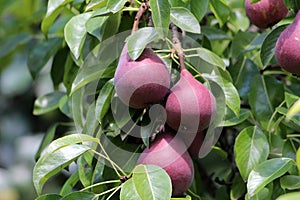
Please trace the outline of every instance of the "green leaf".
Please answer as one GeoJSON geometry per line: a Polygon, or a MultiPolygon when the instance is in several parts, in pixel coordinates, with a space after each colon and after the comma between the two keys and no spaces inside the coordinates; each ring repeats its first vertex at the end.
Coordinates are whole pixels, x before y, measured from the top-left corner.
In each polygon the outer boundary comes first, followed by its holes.
{"type": "Polygon", "coordinates": [[[265,67],[270,63],[273,58],[275,54],[275,48],[277,40],[281,33],[287,26],[288,25],[283,25],[278,27],[277,27],[269,33],[262,43],[261,51],[260,52],[260,56],[263,66],[265,67]]]}
{"type": "Polygon", "coordinates": [[[54,194],[47,194],[40,196],[34,200],[61,200],[62,197],[60,195],[54,194]]]}
{"type": "Polygon", "coordinates": [[[61,48],[62,42],[62,38],[58,37],[53,37],[55,38],[49,38],[48,40],[44,40],[40,42],[33,47],[32,48],[28,54],[28,58],[27,63],[28,67],[33,78],[35,79],[38,74],[41,70],[46,64],[53,55],[61,48]]]}
{"type": "Polygon", "coordinates": [[[196,33],[200,34],[200,25],[197,20],[194,16],[188,9],[181,7],[172,7],[170,11],[170,18],[173,23],[179,28],[188,32],[196,33]]]}
{"type": "MultiPolygon", "coordinates": [[[[98,81],[102,78],[112,78],[108,75],[110,74],[104,73],[107,71],[111,71],[109,70],[113,68],[111,67],[107,67],[102,65],[102,64],[98,64],[100,65],[89,67],[84,67],[80,69],[75,79],[72,84],[71,95],[73,94],[81,88],[89,83],[90,83],[93,81],[98,81]]],[[[113,67],[114,70],[116,68],[114,67],[113,67]]]]}
{"type": "Polygon", "coordinates": [[[201,32],[210,40],[230,40],[233,38],[226,33],[226,32],[220,29],[212,27],[207,26],[203,26],[202,28],[201,26],[201,32]]]}
{"type": "Polygon", "coordinates": [[[261,190],[268,184],[271,182],[275,179],[283,175],[294,165],[294,161],[292,159],[286,158],[275,158],[263,162],[255,167],[251,172],[248,179],[247,188],[249,197],[251,197],[256,194],[261,190]]]}
{"type": "Polygon", "coordinates": [[[66,146],[58,150],[53,152],[47,153],[40,158],[36,164],[33,170],[33,180],[34,186],[38,194],[41,194],[44,183],[50,178],[56,174],[62,169],[67,166],[74,160],[79,156],[90,149],[89,147],[82,145],[73,144],[73,145],[66,146]]]}
{"type": "Polygon", "coordinates": [[[238,116],[240,112],[240,100],[239,95],[236,89],[232,83],[232,81],[230,75],[227,71],[218,71],[218,73],[210,74],[212,75],[203,74],[204,77],[214,81],[215,82],[221,87],[224,92],[226,99],[226,105],[234,112],[236,116],[238,116]]]}
{"type": "Polygon", "coordinates": [[[46,15],[43,20],[42,23],[41,28],[43,33],[46,34],[47,34],[50,28],[54,21],[62,10],[65,5],[73,1],[74,0],[49,0],[48,3],[47,7],[47,11],[46,15]]]}
{"type": "Polygon", "coordinates": [[[192,197],[188,195],[185,197],[177,197],[176,199],[176,197],[169,199],[172,200],[192,200],[192,197]]]}
{"type": "Polygon", "coordinates": [[[218,21],[221,27],[222,26],[223,26],[227,20],[229,16],[231,11],[230,9],[224,0],[210,0],[210,8],[211,10],[214,14],[218,21]]]}
{"type": "Polygon", "coordinates": [[[87,32],[85,24],[91,18],[92,14],[92,12],[88,12],[86,13],[80,14],[73,17],[69,21],[66,25],[64,31],[64,33],[65,39],[71,51],[77,60],[80,57],[83,46],[86,36],[87,32]]]}
{"type": "Polygon", "coordinates": [[[114,89],[113,79],[112,79],[107,82],[106,83],[102,88],[98,97],[96,101],[96,105],[95,114],[97,119],[101,124],[101,122],[105,115],[108,111],[110,107],[111,100],[114,89]]]}
{"type": "Polygon", "coordinates": [[[39,98],[35,100],[34,104],[34,108],[33,113],[35,115],[41,115],[56,109],[57,107],[58,109],[60,99],[66,94],[62,92],[52,92],[40,97],[39,98]]]}
{"type": "Polygon", "coordinates": [[[36,161],[40,158],[41,154],[43,151],[53,140],[54,139],[56,130],[59,124],[56,123],[52,125],[46,132],[43,138],[38,150],[35,155],[35,159],[36,161]]]}
{"type": "Polygon", "coordinates": [[[299,172],[300,170],[300,149],[299,147],[296,153],[296,162],[299,172]]]}
{"type": "Polygon", "coordinates": [[[100,41],[102,41],[103,35],[103,33],[102,33],[105,28],[106,23],[109,16],[99,16],[91,18],[87,21],[86,26],[87,32],[94,36],[100,41]]]}
{"type": "Polygon", "coordinates": [[[151,27],[146,27],[138,30],[128,37],[127,43],[128,53],[130,56],[132,60],[136,60],[142,53],[147,44],[157,39],[158,37],[158,35],[155,29],[151,27]]]}
{"type": "Polygon", "coordinates": [[[166,37],[169,29],[170,19],[170,6],[168,0],[151,0],[149,1],[152,12],[152,16],[153,22],[159,36],[162,38],[166,37]]]}
{"type": "Polygon", "coordinates": [[[87,187],[91,185],[92,184],[91,180],[92,182],[93,171],[94,169],[92,164],[91,161],[87,161],[89,160],[85,158],[86,156],[87,155],[92,156],[94,155],[90,155],[90,152],[86,152],[78,158],[77,162],[78,168],[79,177],[80,181],[84,187],[87,187]]]}
{"type": "Polygon", "coordinates": [[[254,77],[260,74],[259,71],[258,66],[251,60],[247,58],[243,59],[240,59],[234,66],[230,66],[229,69],[230,73],[231,73],[234,85],[238,91],[238,92],[240,96],[243,100],[247,101],[249,97],[250,87],[254,77]]]}
{"type": "Polygon", "coordinates": [[[300,187],[300,176],[292,175],[287,175],[280,178],[280,184],[283,189],[293,190],[295,189],[299,189],[300,187]]]}
{"type": "Polygon", "coordinates": [[[119,166],[126,172],[132,172],[136,165],[136,163],[138,159],[141,152],[141,145],[126,143],[123,141],[121,137],[108,136],[103,134],[101,137],[101,141],[109,157],[119,166]]]}
{"type": "Polygon", "coordinates": [[[300,199],[300,192],[292,192],[290,193],[288,193],[280,196],[275,200],[295,200],[300,199]]]}
{"type": "Polygon", "coordinates": [[[52,142],[47,149],[47,153],[50,153],[58,150],[62,148],[67,146],[76,144],[80,143],[93,142],[98,143],[100,142],[98,138],[95,138],[89,135],[85,134],[70,134],[72,135],[67,135],[63,137],[57,139],[52,142]]]}
{"type": "Polygon", "coordinates": [[[300,113],[300,99],[294,103],[290,108],[288,111],[287,115],[287,119],[290,119],[294,116],[300,113]]]}
{"type": "Polygon", "coordinates": [[[254,32],[245,32],[239,31],[235,36],[232,42],[231,48],[230,51],[230,57],[236,58],[242,54],[243,52],[244,54],[245,48],[246,50],[254,39],[259,36],[259,34],[254,32]]]}
{"type": "Polygon", "coordinates": [[[61,200],[72,200],[76,199],[81,200],[91,200],[95,198],[97,196],[93,193],[87,192],[75,191],[77,192],[73,192],[63,197],[61,200]]]}
{"type": "Polygon", "coordinates": [[[72,119],[73,115],[72,117],[71,104],[70,106],[71,102],[69,97],[67,94],[65,95],[60,99],[59,104],[59,110],[64,114],[70,118],[72,119]]]}
{"type": "Polygon", "coordinates": [[[1,58],[7,55],[11,52],[18,46],[26,43],[32,39],[32,35],[27,33],[21,33],[13,35],[1,40],[0,45],[0,58],[1,58]]]}
{"type": "Polygon", "coordinates": [[[190,0],[190,5],[191,11],[197,19],[199,23],[207,12],[209,3],[209,0],[190,0]]]}
{"type": "Polygon", "coordinates": [[[299,97],[291,93],[287,92],[285,92],[285,101],[288,109],[289,108],[299,99],[299,97]]]}
{"type": "Polygon", "coordinates": [[[251,107],[252,111],[252,112],[257,120],[259,121],[263,128],[267,129],[268,128],[271,117],[275,110],[274,108],[278,106],[284,99],[284,89],[282,84],[283,83],[278,81],[278,80],[271,76],[265,76],[257,75],[253,80],[251,85],[249,97],[249,103],[251,107]]]}
{"type": "Polygon", "coordinates": [[[241,123],[247,119],[251,116],[251,111],[247,109],[241,109],[239,114],[237,117],[236,113],[235,115],[231,109],[226,109],[226,111],[225,120],[221,126],[228,127],[237,125],[241,123]]]}
{"type": "Polygon", "coordinates": [[[268,141],[265,135],[264,134],[259,128],[255,126],[256,127],[248,127],[244,129],[241,131],[236,139],[234,147],[234,151],[236,163],[241,175],[245,181],[248,177],[253,168],[267,159],[269,154],[269,146],[268,141]]]}
{"type": "Polygon", "coordinates": [[[133,171],[132,178],[126,181],[122,186],[120,196],[120,200],[137,199],[149,200],[158,199],[170,199],[171,197],[172,188],[171,184],[171,180],[167,173],[161,168],[157,166],[151,165],[138,165],[133,171]]]}
{"type": "Polygon", "coordinates": [[[66,180],[61,188],[60,193],[61,196],[64,196],[74,191],[73,190],[73,189],[75,186],[79,181],[79,175],[78,171],[76,171],[66,180]]]}
{"type": "Polygon", "coordinates": [[[214,66],[218,67],[223,70],[227,69],[226,68],[226,65],[222,59],[217,55],[211,51],[207,49],[203,48],[197,48],[197,54],[201,59],[210,64],[214,66]]]}
{"type": "Polygon", "coordinates": [[[112,12],[115,13],[119,12],[124,6],[124,4],[128,1],[126,0],[108,0],[107,5],[107,9],[112,12]]]}
{"type": "Polygon", "coordinates": [[[69,54],[69,49],[67,48],[63,48],[59,50],[58,51],[55,55],[53,59],[51,70],[51,77],[54,87],[54,88],[58,88],[59,84],[63,81],[64,72],[64,68],[67,58],[69,54]]]}
{"type": "Polygon", "coordinates": [[[85,10],[87,11],[92,10],[99,9],[103,9],[107,10],[106,5],[107,5],[107,1],[109,0],[91,0],[87,6],[85,10]]]}
{"type": "Polygon", "coordinates": [[[231,199],[235,200],[239,199],[244,196],[246,190],[246,186],[244,181],[240,175],[238,175],[234,177],[232,187],[231,185],[230,195],[231,199]]]}

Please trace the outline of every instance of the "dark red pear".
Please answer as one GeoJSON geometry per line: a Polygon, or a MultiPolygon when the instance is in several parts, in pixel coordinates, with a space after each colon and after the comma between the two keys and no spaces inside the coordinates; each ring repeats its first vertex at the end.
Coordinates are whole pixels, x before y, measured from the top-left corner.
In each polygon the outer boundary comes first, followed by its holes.
{"type": "Polygon", "coordinates": [[[163,99],[167,93],[170,86],[170,75],[169,71],[161,59],[149,48],[145,48],[143,52],[137,60],[132,60],[128,54],[127,45],[125,44],[121,54],[115,74],[114,79],[114,83],[116,92],[121,100],[127,105],[134,108],[144,108],[148,105],[157,103],[163,99]]]}
{"type": "Polygon", "coordinates": [[[189,153],[192,158],[197,158],[199,157],[199,153],[204,140],[205,134],[202,130],[201,132],[193,133],[179,133],[182,137],[185,143],[188,148],[188,151],[189,153]]]}
{"type": "Polygon", "coordinates": [[[275,51],[276,58],[280,66],[287,71],[293,74],[300,76],[300,11],[299,11],[296,16],[292,24],[289,25],[280,35],[278,39],[276,44],[275,51]]]}
{"type": "Polygon", "coordinates": [[[180,79],[174,86],[171,90],[170,94],[167,99],[166,104],[167,120],[167,124],[172,128],[180,132],[194,133],[202,131],[210,125],[214,117],[216,110],[216,104],[215,99],[213,95],[208,88],[198,81],[192,76],[188,70],[183,69],[180,74],[180,79]]]}
{"type": "Polygon", "coordinates": [[[261,0],[258,2],[251,4],[251,0],[245,0],[245,8],[246,14],[250,21],[255,25],[260,28],[264,29],[270,27],[274,25],[280,21],[287,15],[288,11],[288,10],[283,1],[284,0],[261,0]]]}
{"type": "Polygon", "coordinates": [[[172,196],[181,196],[185,192],[186,192],[191,185],[193,181],[194,175],[194,166],[191,158],[187,151],[187,147],[179,136],[171,132],[164,132],[157,136],[155,140],[151,145],[150,148],[145,148],[138,160],[137,164],[150,164],[159,166],[163,168],[167,172],[171,179],[172,185],[172,196]]]}

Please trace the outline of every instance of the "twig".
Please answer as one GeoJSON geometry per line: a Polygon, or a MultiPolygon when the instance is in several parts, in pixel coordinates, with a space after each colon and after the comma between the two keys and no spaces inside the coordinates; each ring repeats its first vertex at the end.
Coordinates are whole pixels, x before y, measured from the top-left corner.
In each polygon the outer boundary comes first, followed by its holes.
{"type": "Polygon", "coordinates": [[[179,37],[178,29],[176,25],[174,25],[171,21],[170,27],[171,25],[172,34],[172,38],[174,49],[179,58],[180,67],[180,71],[183,71],[181,70],[186,69],[184,61],[184,56],[185,56],[183,51],[181,43],[179,37]]]}
{"type": "Polygon", "coordinates": [[[150,4],[147,2],[143,2],[140,7],[136,15],[134,23],[132,29],[132,34],[138,30],[138,26],[139,26],[140,19],[144,12],[150,8],[150,4]]]}

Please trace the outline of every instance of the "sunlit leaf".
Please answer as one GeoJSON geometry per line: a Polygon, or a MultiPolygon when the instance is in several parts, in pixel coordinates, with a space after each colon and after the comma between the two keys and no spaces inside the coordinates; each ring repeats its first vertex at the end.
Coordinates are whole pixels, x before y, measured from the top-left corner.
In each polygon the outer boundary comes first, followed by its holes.
{"type": "Polygon", "coordinates": [[[223,70],[225,70],[226,66],[226,65],[222,59],[217,55],[211,51],[207,49],[203,48],[197,48],[197,53],[201,59],[210,64],[214,66],[216,66],[222,69],[223,70]]]}
{"type": "Polygon", "coordinates": [[[47,7],[47,11],[46,15],[43,20],[42,23],[41,28],[44,34],[47,34],[49,29],[59,14],[63,9],[64,6],[69,3],[73,1],[74,0],[49,0],[48,3],[47,7]]]}
{"type": "Polygon", "coordinates": [[[56,174],[62,169],[67,166],[74,160],[79,156],[90,149],[89,147],[82,145],[75,144],[67,146],[66,146],[58,150],[53,152],[47,153],[39,159],[35,166],[33,170],[33,181],[35,189],[38,194],[41,194],[44,183],[50,178],[56,174]]]}
{"type": "Polygon", "coordinates": [[[299,114],[300,112],[300,99],[292,105],[287,114],[287,118],[289,119],[296,115],[297,114],[299,114]]]}
{"type": "Polygon", "coordinates": [[[128,53],[130,56],[132,60],[136,60],[141,54],[146,46],[148,44],[158,38],[158,36],[157,32],[154,28],[150,27],[146,27],[138,30],[128,37],[127,43],[128,53]]]}
{"type": "Polygon", "coordinates": [[[151,200],[154,199],[170,199],[172,190],[171,181],[167,173],[161,168],[157,166],[151,165],[138,165],[133,171],[132,178],[126,181],[122,186],[120,196],[120,200],[135,199],[151,200]]]}
{"type": "Polygon", "coordinates": [[[292,192],[290,193],[288,193],[280,196],[275,200],[295,200],[300,199],[300,192],[292,192]]]}
{"type": "Polygon", "coordinates": [[[269,146],[268,141],[266,137],[262,131],[257,127],[250,127],[246,128],[241,131],[236,139],[234,147],[234,151],[236,163],[240,173],[244,180],[247,180],[248,177],[253,168],[259,164],[266,160],[269,154],[269,146]]]}
{"type": "Polygon", "coordinates": [[[149,1],[152,12],[152,16],[153,22],[158,34],[161,38],[164,38],[166,36],[169,29],[170,19],[170,6],[168,0],[151,0],[149,1]]]}
{"type": "Polygon", "coordinates": [[[248,193],[250,197],[251,197],[256,194],[261,190],[268,184],[274,180],[275,179],[281,176],[287,172],[294,164],[294,160],[287,158],[274,158],[263,162],[255,167],[251,172],[248,179],[247,188],[248,193]]]}
{"type": "Polygon", "coordinates": [[[79,58],[84,44],[87,32],[85,24],[91,18],[92,14],[92,12],[88,12],[78,15],[74,16],[66,25],[64,31],[65,39],[71,51],[77,60],[79,58]]]}
{"type": "Polygon", "coordinates": [[[107,5],[107,9],[114,13],[116,13],[120,11],[124,6],[124,4],[128,1],[126,0],[108,0],[107,5]]]}
{"type": "Polygon", "coordinates": [[[72,135],[67,135],[63,137],[57,139],[51,143],[47,149],[47,153],[50,153],[56,151],[61,148],[71,145],[80,143],[89,142],[94,142],[99,143],[99,139],[86,134],[70,134],[72,135]]]}
{"type": "Polygon", "coordinates": [[[188,32],[196,33],[200,33],[200,26],[197,20],[194,16],[188,9],[181,7],[172,7],[170,11],[170,18],[173,23],[180,28],[188,32]]]}

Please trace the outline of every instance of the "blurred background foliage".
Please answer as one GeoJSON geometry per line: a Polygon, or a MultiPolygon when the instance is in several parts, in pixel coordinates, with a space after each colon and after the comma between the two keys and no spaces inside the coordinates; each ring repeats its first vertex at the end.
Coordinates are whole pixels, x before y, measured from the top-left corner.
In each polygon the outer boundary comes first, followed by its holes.
{"type": "MultiPolygon", "coordinates": [[[[40,23],[46,12],[47,0],[16,0],[14,1],[0,0],[0,101],[0,200],[15,200],[19,199],[26,200],[33,200],[36,196],[32,182],[32,169],[35,163],[34,157],[43,136],[43,132],[52,124],[57,120],[63,121],[61,114],[55,111],[41,117],[37,117],[32,114],[34,100],[39,96],[53,90],[49,71],[51,67],[46,65],[39,77],[34,82],[27,67],[27,58],[28,52],[37,41],[44,37],[40,30],[40,23]]],[[[60,187],[57,183],[50,183],[48,188],[55,191],[55,187],[60,187]]]]}

